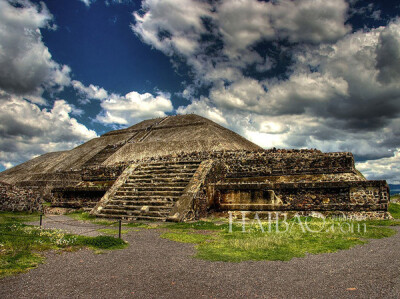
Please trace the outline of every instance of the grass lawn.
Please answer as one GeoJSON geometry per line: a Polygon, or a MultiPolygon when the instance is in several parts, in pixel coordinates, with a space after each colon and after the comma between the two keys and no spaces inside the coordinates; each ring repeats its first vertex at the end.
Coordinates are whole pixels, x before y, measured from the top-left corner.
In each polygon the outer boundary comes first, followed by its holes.
{"type": "MultiPolygon", "coordinates": [[[[110,226],[118,227],[118,223],[114,220],[102,219],[95,216],[91,215],[87,212],[80,211],[76,211],[68,214],[65,216],[68,216],[76,220],[83,221],[92,222],[90,223],[101,225],[110,225],[111,223],[115,223],[114,224],[110,226]]],[[[137,228],[156,228],[156,226],[150,224],[137,222],[133,223],[126,223],[122,222],[122,226],[124,227],[137,228]]],[[[107,229],[103,232],[111,234],[111,231],[107,229]]],[[[101,232],[103,231],[101,230],[97,230],[101,232]]]]}
{"type": "Polygon", "coordinates": [[[400,194],[394,194],[396,195],[391,195],[390,197],[391,201],[399,201],[400,199],[400,194]]]}
{"type": "MultiPolygon", "coordinates": [[[[192,223],[181,223],[167,224],[163,227],[169,230],[163,233],[160,237],[178,242],[196,244],[197,253],[194,257],[206,260],[215,261],[237,262],[249,260],[275,260],[288,261],[295,257],[304,257],[307,253],[312,254],[327,253],[350,248],[357,245],[366,243],[370,239],[378,239],[394,235],[396,231],[387,226],[400,225],[400,222],[391,220],[373,221],[342,221],[331,219],[321,220],[321,219],[300,217],[292,219],[278,225],[274,222],[269,225],[267,222],[258,223],[246,224],[244,233],[240,223],[233,224],[230,228],[228,223],[219,224],[209,221],[200,221],[192,223]]],[[[395,212],[394,217],[398,216],[400,205],[391,203],[390,209],[395,212]]]]}
{"type": "MultiPolygon", "coordinates": [[[[66,215],[76,220],[83,221],[88,221],[95,224],[102,225],[108,225],[115,221],[116,220],[100,219],[95,216],[91,215],[87,212],[79,211],[75,211],[77,212],[73,212],[66,215]]],[[[115,224],[116,227],[119,224],[115,224]]]]}
{"type": "Polygon", "coordinates": [[[393,217],[393,218],[398,219],[400,219],[400,203],[390,203],[389,206],[389,211],[393,217]]]}
{"type": "Polygon", "coordinates": [[[29,226],[22,223],[26,222],[38,220],[39,214],[0,212],[0,277],[7,276],[23,272],[35,267],[39,264],[43,262],[44,258],[40,253],[47,250],[57,250],[70,251],[85,247],[96,249],[120,249],[128,246],[124,241],[108,236],[89,237],[69,234],[59,230],[40,229],[38,226],[29,226]]]}

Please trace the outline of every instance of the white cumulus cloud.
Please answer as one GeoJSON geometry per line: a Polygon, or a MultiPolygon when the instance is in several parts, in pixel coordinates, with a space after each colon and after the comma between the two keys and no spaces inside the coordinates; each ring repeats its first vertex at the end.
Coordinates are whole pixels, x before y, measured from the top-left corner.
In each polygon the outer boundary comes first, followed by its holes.
{"type": "Polygon", "coordinates": [[[0,89],[20,95],[29,96],[35,101],[44,102],[40,97],[44,88],[55,88],[60,89],[70,84],[70,68],[59,64],[53,60],[49,51],[42,41],[41,29],[47,29],[51,30],[55,28],[51,23],[53,17],[43,2],[39,4],[34,4],[28,1],[19,0],[11,2],[19,6],[11,5],[10,1],[0,0],[0,89]]]}
{"type": "Polygon", "coordinates": [[[369,179],[379,179],[388,180],[394,184],[400,184],[400,148],[394,152],[393,156],[376,160],[372,160],[360,163],[357,163],[356,167],[369,179]]]}
{"type": "Polygon", "coordinates": [[[37,105],[21,98],[17,96],[8,94],[4,92],[0,92],[0,156],[0,164],[6,167],[14,165],[44,153],[63,150],[70,149],[90,139],[97,137],[97,133],[80,123],[74,118],[70,116],[74,108],[63,100],[57,100],[51,109],[42,109],[37,105]]]}
{"type": "Polygon", "coordinates": [[[75,80],[71,81],[73,87],[79,94],[83,99],[83,102],[88,102],[90,99],[103,100],[107,99],[108,95],[108,93],[105,89],[95,85],[91,84],[89,86],[85,86],[84,84],[79,81],[75,80]]]}
{"type": "Polygon", "coordinates": [[[166,116],[165,112],[171,112],[173,108],[171,100],[169,99],[170,95],[161,93],[159,93],[156,97],[149,93],[140,94],[140,93],[133,91],[123,96],[113,94],[100,104],[103,110],[97,117],[97,120],[103,123],[107,124],[128,125],[132,125],[144,119],[166,116]]]}

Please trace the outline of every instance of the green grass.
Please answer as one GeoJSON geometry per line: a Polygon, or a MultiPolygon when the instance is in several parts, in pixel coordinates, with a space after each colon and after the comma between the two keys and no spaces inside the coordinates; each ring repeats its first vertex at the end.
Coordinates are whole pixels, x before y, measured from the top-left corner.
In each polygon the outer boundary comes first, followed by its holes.
{"type": "Polygon", "coordinates": [[[176,229],[185,229],[204,230],[219,230],[228,228],[228,224],[226,223],[222,224],[218,224],[211,221],[196,221],[198,222],[193,222],[183,223],[183,222],[168,224],[164,225],[165,228],[176,229]]]}
{"type": "Polygon", "coordinates": [[[16,212],[0,212],[0,225],[11,223],[18,223],[29,222],[38,221],[41,214],[37,213],[16,212]]]}
{"type": "Polygon", "coordinates": [[[246,232],[242,232],[242,227],[234,224],[230,233],[228,224],[218,225],[212,222],[202,221],[190,223],[166,225],[169,231],[162,234],[161,237],[178,242],[196,244],[197,252],[194,257],[206,260],[215,261],[237,262],[251,260],[275,260],[288,261],[295,257],[303,257],[307,254],[314,254],[327,253],[350,248],[357,245],[366,243],[370,239],[377,239],[391,236],[397,232],[385,226],[394,224],[388,221],[360,222],[348,222],[353,226],[353,230],[342,222],[331,220],[324,222],[319,219],[313,219],[307,218],[309,226],[312,230],[321,232],[315,233],[308,232],[304,226],[305,218],[300,218],[303,223],[303,228],[297,220],[289,220],[290,229],[284,233],[286,226],[281,224],[277,226],[272,222],[270,232],[267,224],[263,223],[264,232],[255,224],[246,226],[246,232]]]}
{"type": "Polygon", "coordinates": [[[367,221],[362,221],[359,223],[364,223],[368,226],[399,226],[400,224],[400,222],[397,220],[365,220],[367,221]]]}
{"type": "Polygon", "coordinates": [[[76,245],[86,246],[90,247],[94,249],[105,249],[109,250],[114,249],[122,249],[126,247],[126,242],[120,239],[108,236],[87,237],[83,236],[78,236],[77,239],[76,245]]]}
{"type": "MultiPolygon", "coordinates": [[[[87,212],[79,211],[75,211],[66,215],[76,220],[88,222],[90,222],[94,224],[103,225],[108,225],[113,224],[110,226],[118,226],[118,223],[114,220],[110,220],[98,218],[95,216],[91,215],[87,212]]],[[[136,222],[134,223],[122,223],[122,226],[126,227],[137,228],[155,228],[156,226],[145,223],[136,222]]]]}
{"type": "Polygon", "coordinates": [[[124,241],[108,236],[89,237],[70,234],[57,230],[40,229],[39,227],[31,226],[23,224],[23,222],[36,221],[40,218],[38,214],[15,213],[0,213],[0,277],[12,275],[26,271],[39,265],[44,259],[40,253],[47,250],[58,250],[71,251],[79,248],[86,247],[94,249],[120,249],[128,246],[124,241]]]}
{"type": "Polygon", "coordinates": [[[195,233],[179,232],[168,232],[161,235],[162,238],[167,239],[178,242],[185,243],[196,243],[194,244],[202,243],[208,241],[211,237],[208,235],[204,235],[195,233]]]}
{"type": "Polygon", "coordinates": [[[389,205],[389,209],[388,209],[392,216],[396,219],[400,219],[400,204],[396,203],[390,203],[389,205]]]}
{"type": "MultiPolygon", "coordinates": [[[[66,215],[76,220],[83,221],[87,221],[95,224],[102,225],[108,225],[116,221],[114,220],[100,219],[93,215],[91,215],[87,212],[79,211],[75,211],[66,215]]],[[[118,223],[114,224],[117,225],[117,224],[118,223]]]]}

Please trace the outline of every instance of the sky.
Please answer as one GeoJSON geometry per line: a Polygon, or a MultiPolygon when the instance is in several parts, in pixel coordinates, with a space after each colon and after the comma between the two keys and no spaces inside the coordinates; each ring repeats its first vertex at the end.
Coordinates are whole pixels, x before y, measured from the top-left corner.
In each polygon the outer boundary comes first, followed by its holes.
{"type": "Polygon", "coordinates": [[[278,0],[268,1],[246,0],[44,0],[0,0],[0,171],[9,168],[46,152],[67,150],[111,130],[128,127],[145,119],[178,114],[195,113],[208,118],[238,133],[264,148],[316,148],[326,152],[349,151],[354,154],[358,169],[370,179],[384,179],[393,184],[400,184],[400,1],[329,0],[278,0]]]}

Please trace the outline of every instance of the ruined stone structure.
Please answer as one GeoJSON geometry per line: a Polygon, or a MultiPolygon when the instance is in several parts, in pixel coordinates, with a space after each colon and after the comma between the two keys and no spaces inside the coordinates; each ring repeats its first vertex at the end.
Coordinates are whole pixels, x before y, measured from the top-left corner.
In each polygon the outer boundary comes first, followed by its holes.
{"type": "Polygon", "coordinates": [[[260,212],[277,211],[293,211],[305,214],[314,212],[339,213],[377,218],[388,218],[389,189],[385,181],[367,181],[355,168],[352,153],[323,153],[317,150],[265,150],[236,134],[202,117],[192,114],[147,120],[126,129],[112,131],[69,151],[47,154],[0,173],[0,181],[6,182],[42,191],[49,198],[55,207],[83,208],[100,217],[120,218],[136,220],[163,220],[182,221],[205,217],[211,213],[222,213],[244,211],[260,212]]]}
{"type": "Polygon", "coordinates": [[[38,193],[31,190],[32,189],[20,188],[0,181],[0,211],[22,211],[37,212],[42,210],[41,195],[38,193]]]}

